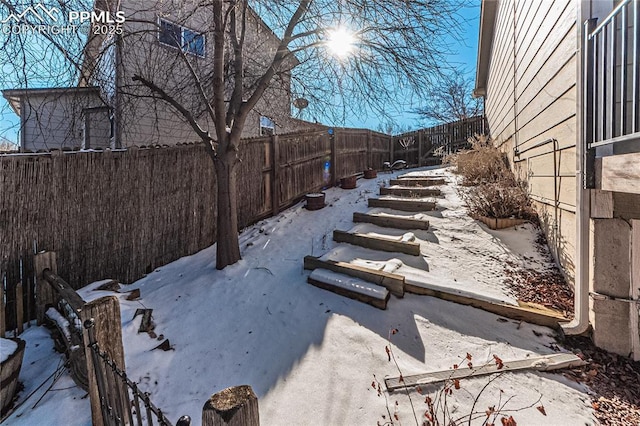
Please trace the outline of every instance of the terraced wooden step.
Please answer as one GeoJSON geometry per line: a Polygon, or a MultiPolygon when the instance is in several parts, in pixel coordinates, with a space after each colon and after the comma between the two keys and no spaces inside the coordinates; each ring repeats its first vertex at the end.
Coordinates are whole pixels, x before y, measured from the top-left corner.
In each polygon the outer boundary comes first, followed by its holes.
{"type": "Polygon", "coordinates": [[[404,197],[418,197],[433,196],[437,196],[441,195],[440,189],[433,188],[413,187],[409,188],[401,187],[394,188],[388,187],[380,187],[380,195],[390,195],[404,197]]]}
{"type": "Polygon", "coordinates": [[[561,323],[570,321],[560,312],[538,304],[518,301],[519,306],[478,299],[465,295],[457,294],[450,292],[438,290],[431,288],[427,285],[421,285],[417,283],[405,283],[405,290],[410,293],[430,296],[460,304],[470,306],[509,318],[556,329],[559,329],[561,323]]]}
{"type": "Polygon", "coordinates": [[[333,235],[333,240],[337,242],[343,242],[375,250],[390,252],[398,252],[418,256],[420,255],[420,244],[415,242],[389,239],[365,234],[344,232],[339,230],[334,230],[333,235]]]}
{"type": "Polygon", "coordinates": [[[405,280],[403,276],[374,269],[339,261],[329,260],[322,260],[313,256],[306,256],[304,259],[304,269],[309,270],[320,268],[359,278],[372,283],[379,285],[383,287],[396,296],[403,297],[404,293],[404,286],[405,280]]]}
{"type": "Polygon", "coordinates": [[[435,209],[436,203],[432,201],[414,200],[374,198],[368,198],[368,207],[375,207],[388,208],[402,211],[413,212],[417,212],[430,211],[435,209]]]}
{"type": "Polygon", "coordinates": [[[393,216],[369,214],[363,213],[353,212],[353,222],[361,222],[374,224],[378,226],[400,229],[423,229],[425,230],[429,228],[429,222],[425,220],[393,216]]]}
{"type": "Polygon", "coordinates": [[[390,294],[386,288],[355,277],[350,276],[325,269],[315,269],[309,276],[307,282],[315,286],[361,302],[366,303],[380,309],[386,309],[390,294]]]}
{"type": "Polygon", "coordinates": [[[390,179],[390,186],[396,185],[403,186],[418,186],[425,187],[432,186],[441,185],[445,184],[445,180],[442,178],[405,178],[401,179],[390,179]]]}

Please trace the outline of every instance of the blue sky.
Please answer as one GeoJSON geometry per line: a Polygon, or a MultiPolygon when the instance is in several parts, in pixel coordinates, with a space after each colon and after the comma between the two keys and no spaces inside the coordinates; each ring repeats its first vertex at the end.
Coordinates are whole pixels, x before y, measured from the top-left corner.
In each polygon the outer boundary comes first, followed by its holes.
{"type": "MultiPolygon", "coordinates": [[[[480,0],[471,0],[468,7],[463,8],[460,13],[462,19],[460,39],[465,40],[464,44],[455,43],[456,48],[447,54],[452,65],[461,67],[466,70],[470,79],[474,78],[476,64],[479,20],[480,10],[480,0]]],[[[420,102],[403,96],[399,93],[399,101],[397,105],[390,105],[388,113],[393,117],[393,123],[396,129],[403,129],[408,128],[413,129],[425,127],[426,123],[416,114],[410,111],[421,106],[420,102]]],[[[4,98],[0,96],[0,135],[14,142],[17,141],[17,132],[19,125],[19,119],[8,106],[4,98]]],[[[380,123],[378,115],[373,113],[359,116],[351,116],[341,123],[326,123],[343,126],[378,130],[380,123]]],[[[4,69],[0,81],[0,90],[11,88],[4,69]]],[[[312,119],[303,115],[301,118],[312,119]]],[[[55,86],[55,82],[51,82],[51,86],[55,86]]],[[[317,118],[322,121],[322,117],[317,118]]]]}

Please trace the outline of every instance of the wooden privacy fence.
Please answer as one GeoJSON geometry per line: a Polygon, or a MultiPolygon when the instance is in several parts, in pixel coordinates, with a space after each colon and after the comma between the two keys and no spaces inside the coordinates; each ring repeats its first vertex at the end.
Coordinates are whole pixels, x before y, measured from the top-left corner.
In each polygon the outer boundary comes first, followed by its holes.
{"type": "MultiPolygon", "coordinates": [[[[6,305],[0,303],[0,308],[6,310],[6,323],[0,322],[0,332],[15,330],[20,333],[23,322],[35,318],[33,255],[43,249],[55,251],[60,255],[59,271],[76,290],[90,282],[109,277],[125,282],[134,282],[157,267],[210,246],[216,239],[216,180],[211,161],[201,144],[185,144],[172,147],[132,148],[127,150],[98,152],[60,152],[0,156],[0,274],[6,305]]],[[[239,224],[241,228],[276,213],[300,200],[304,195],[333,185],[342,177],[359,172],[367,168],[380,169],[389,158],[391,136],[365,130],[343,129],[326,129],[242,140],[238,180],[239,224]]]]}
{"type": "Polygon", "coordinates": [[[391,149],[391,157],[395,160],[400,159],[406,161],[409,167],[439,164],[439,158],[434,156],[434,152],[437,148],[443,154],[450,154],[469,146],[468,139],[476,134],[484,135],[488,133],[488,128],[485,116],[477,116],[461,120],[394,136],[391,149]]]}
{"type": "MultiPolygon", "coordinates": [[[[216,180],[211,161],[201,144],[183,144],[174,147],[132,148],[116,151],[0,155],[0,293],[6,304],[0,303],[0,335],[7,329],[22,332],[22,323],[35,318],[34,292],[35,280],[32,255],[43,249],[57,251],[62,260],[58,266],[61,275],[67,277],[73,288],[79,288],[90,282],[108,277],[124,282],[133,282],[162,265],[210,246],[216,240],[216,180]]],[[[242,140],[239,153],[238,182],[239,224],[241,228],[272,215],[297,202],[307,193],[333,186],[342,178],[369,169],[381,170],[385,161],[403,159],[411,166],[431,165],[440,161],[432,156],[434,148],[441,147],[450,152],[465,144],[468,137],[486,131],[484,116],[469,119],[395,136],[386,135],[368,130],[338,128],[317,130],[242,140]]]]}

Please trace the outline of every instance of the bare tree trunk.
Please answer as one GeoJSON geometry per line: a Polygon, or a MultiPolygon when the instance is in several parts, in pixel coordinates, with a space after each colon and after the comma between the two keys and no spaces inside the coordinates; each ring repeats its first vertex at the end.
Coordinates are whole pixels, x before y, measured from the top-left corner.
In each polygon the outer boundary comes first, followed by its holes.
{"type": "Polygon", "coordinates": [[[216,268],[220,270],[227,266],[235,263],[241,259],[239,247],[238,234],[237,188],[236,166],[237,162],[235,151],[231,151],[220,155],[215,162],[215,167],[217,179],[217,243],[216,268]]]}

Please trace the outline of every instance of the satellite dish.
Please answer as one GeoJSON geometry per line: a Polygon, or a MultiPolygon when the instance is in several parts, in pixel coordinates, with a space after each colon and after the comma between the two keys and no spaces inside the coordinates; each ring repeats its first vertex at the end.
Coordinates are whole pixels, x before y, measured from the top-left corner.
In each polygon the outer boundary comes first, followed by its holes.
{"type": "Polygon", "coordinates": [[[293,103],[295,107],[301,110],[307,107],[309,103],[307,99],[303,98],[296,98],[293,103]]]}

